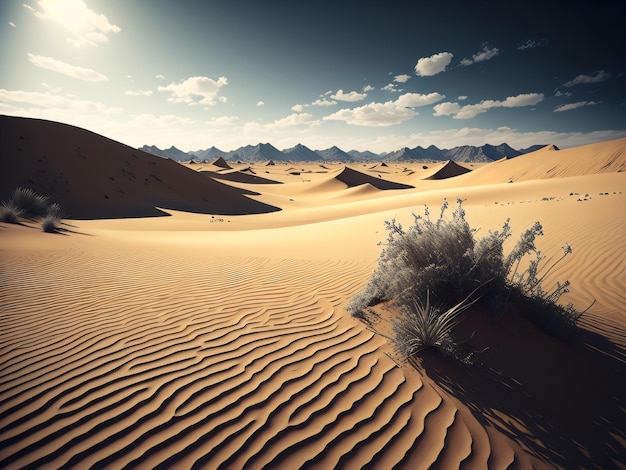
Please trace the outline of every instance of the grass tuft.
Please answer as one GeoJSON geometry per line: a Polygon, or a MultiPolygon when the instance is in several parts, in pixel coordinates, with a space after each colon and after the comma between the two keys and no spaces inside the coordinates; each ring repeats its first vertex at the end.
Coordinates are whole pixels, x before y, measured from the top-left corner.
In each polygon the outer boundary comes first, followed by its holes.
{"type": "Polygon", "coordinates": [[[47,215],[49,204],[49,200],[48,196],[41,196],[29,188],[18,188],[13,191],[10,201],[13,206],[21,211],[24,217],[35,217],[33,218],[43,217],[47,215]]]}
{"type": "Polygon", "coordinates": [[[0,222],[15,224],[18,224],[22,215],[22,211],[16,208],[10,203],[4,203],[0,208],[0,222]]]}
{"type": "Polygon", "coordinates": [[[60,219],[53,215],[48,215],[42,220],[41,225],[43,231],[49,233],[57,233],[60,223],[60,219]]]}
{"type": "Polygon", "coordinates": [[[58,231],[62,215],[61,209],[59,205],[55,203],[50,203],[48,196],[42,196],[28,188],[18,188],[13,191],[11,198],[0,207],[0,221],[8,223],[19,223],[21,218],[26,218],[32,220],[41,220],[41,224],[43,232],[53,233],[58,231]]]}
{"type": "Polygon", "coordinates": [[[391,321],[394,334],[392,341],[396,353],[408,359],[420,352],[429,349],[435,349],[447,356],[458,357],[456,345],[451,333],[461,319],[461,314],[477,301],[469,302],[467,298],[444,311],[431,305],[429,292],[427,291],[425,304],[418,299],[409,304],[401,305],[400,314],[391,321]]]}

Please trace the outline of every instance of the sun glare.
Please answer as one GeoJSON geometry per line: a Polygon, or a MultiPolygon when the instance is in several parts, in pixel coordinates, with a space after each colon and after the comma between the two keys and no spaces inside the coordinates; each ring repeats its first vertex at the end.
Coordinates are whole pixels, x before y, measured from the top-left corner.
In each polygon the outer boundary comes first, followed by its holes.
{"type": "Polygon", "coordinates": [[[71,35],[68,41],[78,47],[85,45],[95,45],[99,43],[104,43],[108,41],[107,33],[116,33],[122,30],[120,27],[110,23],[107,17],[103,14],[99,14],[88,8],[82,0],[40,0],[38,4],[41,10],[34,13],[40,18],[50,20],[60,25],[68,31],[71,35]]]}

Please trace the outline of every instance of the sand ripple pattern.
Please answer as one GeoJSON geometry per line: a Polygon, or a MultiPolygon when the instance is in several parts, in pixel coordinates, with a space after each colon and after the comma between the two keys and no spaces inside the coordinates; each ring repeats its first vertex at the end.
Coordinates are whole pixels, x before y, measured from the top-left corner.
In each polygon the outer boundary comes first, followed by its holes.
{"type": "Polygon", "coordinates": [[[214,468],[414,468],[505,467],[523,457],[512,451],[493,453],[485,430],[474,421],[460,418],[455,404],[396,365],[381,349],[386,343],[344,312],[345,300],[362,287],[372,268],[356,262],[222,258],[204,252],[157,256],[142,250],[94,251],[42,252],[30,259],[2,259],[0,306],[0,468],[214,468]]]}

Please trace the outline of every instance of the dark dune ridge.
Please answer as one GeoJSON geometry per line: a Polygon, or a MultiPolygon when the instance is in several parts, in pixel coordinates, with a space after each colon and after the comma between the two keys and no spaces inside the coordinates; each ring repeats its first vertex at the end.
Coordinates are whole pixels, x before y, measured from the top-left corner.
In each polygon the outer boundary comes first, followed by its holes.
{"type": "Polygon", "coordinates": [[[122,218],[167,215],[159,208],[209,214],[232,215],[265,213],[281,210],[246,197],[257,193],[236,188],[209,178],[171,160],[151,155],[86,130],[59,123],[36,119],[0,116],[0,155],[2,170],[0,178],[0,200],[7,200],[15,187],[28,187],[41,194],[49,195],[52,201],[60,204],[67,218],[79,219],[122,218]]]}
{"type": "Polygon", "coordinates": [[[440,168],[433,174],[423,179],[430,180],[438,180],[445,179],[461,175],[470,172],[471,170],[460,165],[452,161],[448,161],[440,168]]]}
{"type": "Polygon", "coordinates": [[[408,189],[414,188],[414,186],[404,184],[390,181],[384,179],[371,176],[348,167],[345,167],[335,178],[350,187],[354,187],[368,183],[378,189],[383,190],[408,189]]]}

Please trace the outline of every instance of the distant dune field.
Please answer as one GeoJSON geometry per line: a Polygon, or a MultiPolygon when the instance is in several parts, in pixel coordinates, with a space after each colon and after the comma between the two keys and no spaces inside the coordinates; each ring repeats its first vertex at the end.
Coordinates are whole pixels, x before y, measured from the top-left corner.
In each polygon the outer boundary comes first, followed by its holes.
{"type": "Polygon", "coordinates": [[[626,324],[626,139],[561,150],[548,147],[516,158],[478,165],[455,163],[282,163],[273,165],[225,163],[181,164],[136,150],[79,128],[37,120],[2,117],[0,200],[6,200],[15,187],[28,187],[60,204],[65,214],[59,233],[44,233],[35,220],[0,224],[0,468],[150,468],[265,469],[576,468],[626,468],[626,422],[624,396],[626,324]],[[515,237],[539,219],[546,234],[536,242],[544,254],[558,256],[566,242],[574,252],[545,278],[546,286],[569,278],[572,290],[562,299],[582,309],[595,302],[581,320],[583,345],[567,346],[517,318],[507,317],[497,324],[480,310],[462,324],[463,333],[485,346],[480,365],[463,366],[427,352],[415,368],[398,358],[379,327],[362,323],[344,310],[349,299],[367,284],[386,238],[384,221],[395,218],[407,226],[426,204],[436,214],[444,199],[452,202],[461,197],[469,222],[483,233],[498,229],[508,217],[515,237]]]}

